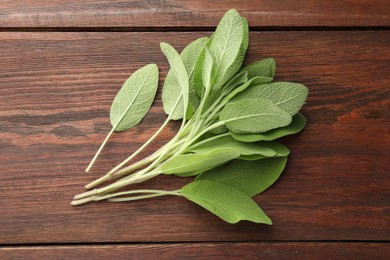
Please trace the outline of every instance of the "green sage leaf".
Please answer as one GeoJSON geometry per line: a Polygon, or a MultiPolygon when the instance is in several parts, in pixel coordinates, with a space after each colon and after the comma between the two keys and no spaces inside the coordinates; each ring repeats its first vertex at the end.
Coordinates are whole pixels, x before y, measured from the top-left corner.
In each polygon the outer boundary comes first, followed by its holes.
{"type": "Polygon", "coordinates": [[[295,83],[285,82],[272,82],[274,83],[262,84],[258,85],[248,88],[235,97],[233,100],[238,100],[246,98],[260,98],[267,99],[271,101],[276,105],[285,111],[292,115],[296,114],[300,109],[303,105],[307,97],[308,93],[308,89],[304,85],[295,83]]]}
{"type": "Polygon", "coordinates": [[[244,71],[248,73],[248,79],[258,76],[270,77],[273,78],[275,74],[276,68],[276,64],[274,59],[272,58],[267,58],[254,63],[248,65],[241,69],[240,72],[244,72],[244,71]]]}
{"type": "Polygon", "coordinates": [[[208,180],[198,180],[190,183],[183,187],[180,192],[184,197],[193,202],[208,210],[222,219],[227,222],[233,224],[243,220],[271,225],[273,223],[269,218],[253,200],[247,195],[241,191],[230,186],[224,185],[224,184],[208,180]]]}
{"type": "Polygon", "coordinates": [[[158,67],[154,64],[149,64],[134,72],[125,82],[114,99],[110,111],[110,120],[114,130],[118,132],[126,130],[140,123],[141,121],[149,110],[155,97],[158,85],[158,67]]]}
{"type": "Polygon", "coordinates": [[[231,160],[240,156],[240,153],[232,149],[224,149],[218,148],[202,153],[195,153],[178,155],[173,157],[161,165],[161,171],[166,174],[177,174],[207,170],[227,162],[231,160]]]}
{"type": "Polygon", "coordinates": [[[195,144],[192,148],[189,148],[189,151],[197,153],[206,153],[211,150],[218,148],[226,148],[234,150],[238,152],[240,156],[245,155],[251,155],[255,154],[262,155],[268,157],[276,156],[276,152],[272,149],[261,145],[257,143],[244,143],[236,140],[230,136],[221,136],[223,137],[216,138],[206,142],[201,143],[198,145],[195,144]]]}
{"type": "Polygon", "coordinates": [[[207,171],[202,173],[196,177],[196,181],[203,180],[208,180],[224,184],[235,188],[243,192],[249,196],[252,197],[262,192],[271,186],[280,176],[285,167],[287,160],[287,156],[282,157],[268,158],[254,161],[234,160],[229,163],[207,171]]]}
{"type": "Polygon", "coordinates": [[[177,120],[186,117],[186,113],[188,108],[189,100],[189,81],[188,74],[182,60],[180,56],[174,48],[170,45],[166,43],[161,43],[160,46],[170,65],[172,72],[173,76],[167,79],[169,81],[164,83],[163,93],[162,97],[163,105],[165,113],[169,115],[173,120],[177,120]]]}
{"type": "Polygon", "coordinates": [[[286,112],[275,105],[271,101],[260,98],[258,99],[242,99],[238,101],[228,103],[221,112],[220,117],[220,121],[224,123],[230,131],[238,133],[253,133],[264,132],[276,128],[288,125],[291,121],[291,116],[286,112]]]}
{"type": "MultiPolygon", "coordinates": [[[[274,151],[276,153],[271,157],[281,157],[289,155],[290,151],[286,146],[275,141],[262,141],[260,142],[256,142],[256,146],[257,145],[264,148],[262,149],[270,149],[274,151]]],[[[259,153],[252,153],[254,154],[250,154],[242,155],[241,154],[240,159],[247,160],[257,160],[269,157],[270,156],[266,156],[259,153]]]]}
{"type": "Polygon", "coordinates": [[[230,79],[239,71],[242,66],[248,46],[249,42],[249,28],[247,20],[245,18],[241,17],[243,33],[243,37],[239,51],[233,63],[228,69],[225,75],[225,78],[223,82],[227,82],[230,79]]]}
{"type": "Polygon", "coordinates": [[[274,129],[263,133],[253,134],[241,134],[232,132],[230,133],[233,138],[239,141],[244,142],[268,141],[274,140],[281,137],[293,134],[300,132],[304,128],[306,124],[306,120],[304,116],[300,113],[299,112],[292,117],[292,122],[288,125],[284,127],[274,129]]]}
{"type": "Polygon", "coordinates": [[[203,86],[205,87],[206,91],[210,91],[211,88],[214,83],[215,76],[215,72],[214,61],[212,56],[207,47],[203,50],[205,51],[205,55],[204,59],[203,68],[202,78],[203,86]]]}
{"type": "Polygon", "coordinates": [[[209,49],[211,53],[215,59],[216,72],[216,76],[215,83],[221,86],[231,78],[225,76],[228,70],[236,60],[240,51],[241,46],[243,41],[243,21],[241,17],[237,11],[232,9],[225,13],[218,25],[210,40],[210,44],[209,49]]]}

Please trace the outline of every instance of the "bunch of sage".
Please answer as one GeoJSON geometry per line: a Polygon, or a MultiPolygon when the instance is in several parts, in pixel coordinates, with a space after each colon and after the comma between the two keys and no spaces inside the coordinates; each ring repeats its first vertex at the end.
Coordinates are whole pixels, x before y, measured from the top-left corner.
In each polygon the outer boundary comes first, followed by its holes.
{"type": "MultiPolygon", "coordinates": [[[[167,119],[151,138],[129,157],[102,177],[86,185],[87,191],[75,196],[72,205],[78,205],[93,201],[107,200],[113,202],[137,200],[166,195],[182,196],[196,203],[230,223],[246,220],[258,223],[271,224],[272,222],[252,198],[272,185],[278,178],[286,165],[289,149],[274,139],[302,131],[306,123],[304,116],[298,112],[307,98],[308,90],[304,85],[286,82],[273,82],[276,68],[274,58],[264,59],[249,65],[242,67],[249,41],[248,22],[235,10],[229,10],[223,17],[211,37],[202,37],[190,43],[180,54],[169,44],[161,43],[161,49],[169,62],[170,68],[163,85],[162,100],[167,119]],[[180,189],[171,191],[145,189],[141,190],[117,191],[128,185],[145,181],[162,174],[169,174],[184,177],[192,177],[192,181],[180,189]],[[181,126],[177,133],[169,142],[149,156],[130,165],[126,165],[155,139],[172,120],[181,120],[181,126]],[[107,181],[111,181],[106,186],[95,188],[107,181]]],[[[150,64],[134,72],[123,85],[113,101],[110,113],[112,128],[87,169],[89,171],[112,133],[126,130],[139,124],[149,109],[155,97],[158,86],[158,65],[150,64]]]]}

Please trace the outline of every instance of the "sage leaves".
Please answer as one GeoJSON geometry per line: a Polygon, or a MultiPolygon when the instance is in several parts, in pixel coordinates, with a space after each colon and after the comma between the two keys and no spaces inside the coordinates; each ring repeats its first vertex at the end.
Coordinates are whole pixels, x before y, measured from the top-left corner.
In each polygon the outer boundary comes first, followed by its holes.
{"type": "MultiPolygon", "coordinates": [[[[170,66],[162,87],[162,102],[167,118],[160,128],[138,149],[122,162],[100,178],[86,185],[87,191],[76,195],[71,204],[75,206],[94,201],[106,200],[112,202],[131,201],[169,195],[179,196],[199,205],[228,223],[232,224],[241,221],[248,221],[270,225],[272,221],[259,206],[254,197],[263,192],[276,182],[286,165],[290,150],[276,139],[299,132],[306,126],[306,119],[299,111],[304,104],[309,90],[302,84],[287,82],[275,82],[276,62],[271,57],[245,66],[242,65],[249,43],[248,21],[235,10],[229,10],[222,18],[211,37],[203,37],[193,41],[180,53],[167,43],[161,43],[160,47],[170,66]],[[176,176],[190,180],[180,189],[167,191],[147,189],[122,190],[130,185],[146,181],[163,174],[176,176]],[[181,126],[174,137],[164,145],[145,158],[131,164],[127,164],[156,138],[172,120],[181,120],[181,126]]],[[[158,78],[157,65],[150,64],[136,71],[125,83],[115,98],[111,108],[110,116],[112,128],[90,165],[94,162],[110,135],[115,131],[120,132],[138,124],[149,110],[157,90],[158,78]]]]}
{"type": "Polygon", "coordinates": [[[119,132],[127,130],[139,124],[140,122],[149,110],[152,104],[156,94],[158,86],[158,68],[156,64],[149,64],[133,73],[125,82],[113,101],[110,112],[110,118],[112,129],[107,136],[89,165],[85,171],[88,172],[97,158],[106,143],[113,132],[115,131],[119,132]]]}
{"type": "Polygon", "coordinates": [[[237,221],[246,220],[257,223],[272,224],[271,220],[268,217],[250,197],[244,193],[230,186],[217,182],[206,180],[198,180],[200,181],[195,181],[183,187],[180,192],[183,196],[215,214],[225,221],[232,224],[239,222],[237,221]]]}

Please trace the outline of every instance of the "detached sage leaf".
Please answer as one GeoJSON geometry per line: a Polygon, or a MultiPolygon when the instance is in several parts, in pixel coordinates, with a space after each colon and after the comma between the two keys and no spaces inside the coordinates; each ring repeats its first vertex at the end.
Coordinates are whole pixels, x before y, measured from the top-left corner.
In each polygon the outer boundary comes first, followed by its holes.
{"type": "Polygon", "coordinates": [[[254,161],[234,160],[228,164],[217,167],[205,172],[204,172],[197,176],[196,180],[208,180],[224,184],[235,188],[243,192],[249,196],[252,197],[262,192],[268,188],[277,180],[284,169],[287,161],[287,156],[282,157],[268,158],[254,161]]]}
{"type": "Polygon", "coordinates": [[[158,85],[158,68],[156,64],[149,64],[135,71],[125,82],[115,97],[110,110],[110,119],[112,128],[99,148],[95,155],[86,169],[86,172],[89,172],[108,140],[114,131],[120,132],[126,130],[139,124],[149,110],[152,104],[156,94],[158,85]]]}
{"type": "Polygon", "coordinates": [[[176,120],[186,117],[186,114],[189,102],[189,81],[188,74],[182,60],[180,56],[174,48],[170,45],[166,43],[161,43],[160,45],[161,49],[165,55],[170,65],[173,75],[169,82],[164,84],[165,89],[162,96],[163,104],[165,113],[169,115],[171,119],[176,120]],[[171,87],[173,86],[180,86],[178,87],[171,87]]]}
{"type": "Polygon", "coordinates": [[[274,83],[263,84],[251,87],[242,92],[238,95],[232,100],[237,100],[247,98],[262,98],[267,99],[271,101],[276,105],[285,111],[292,115],[296,114],[303,105],[307,97],[308,89],[304,85],[295,83],[285,82],[272,82],[274,83]]]}
{"type": "Polygon", "coordinates": [[[202,153],[194,154],[196,153],[178,155],[170,159],[161,165],[161,171],[166,174],[178,174],[190,172],[207,170],[227,162],[231,160],[240,156],[240,153],[232,149],[224,149],[218,148],[202,153]]]}
{"type": "Polygon", "coordinates": [[[292,122],[288,125],[284,127],[274,129],[263,133],[253,134],[240,134],[232,132],[230,133],[233,138],[239,141],[244,142],[268,141],[274,140],[281,137],[293,134],[300,132],[304,128],[306,124],[306,120],[304,116],[300,113],[296,113],[292,118],[292,122]]]}
{"type": "Polygon", "coordinates": [[[124,131],[136,125],[141,121],[148,111],[155,97],[158,85],[158,69],[156,64],[150,64],[134,72],[125,82],[113,101],[110,112],[111,125],[117,132],[124,131]]]}
{"type": "Polygon", "coordinates": [[[243,220],[271,225],[273,223],[269,218],[251,198],[241,191],[230,186],[224,185],[224,184],[208,180],[197,180],[183,187],[180,191],[181,194],[189,200],[194,202],[199,205],[208,210],[222,219],[227,222],[233,224],[243,220]]]}
{"type": "Polygon", "coordinates": [[[264,132],[276,128],[288,125],[291,121],[291,116],[286,112],[275,105],[271,101],[260,98],[258,99],[244,99],[234,102],[228,103],[221,112],[220,117],[220,121],[224,123],[232,132],[241,133],[253,133],[264,132]]]}

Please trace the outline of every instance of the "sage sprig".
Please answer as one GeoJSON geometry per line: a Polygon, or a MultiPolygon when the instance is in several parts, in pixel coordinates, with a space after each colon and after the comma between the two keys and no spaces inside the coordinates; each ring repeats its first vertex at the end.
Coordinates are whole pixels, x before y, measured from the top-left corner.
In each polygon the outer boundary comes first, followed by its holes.
{"type": "MultiPolygon", "coordinates": [[[[281,137],[297,133],[305,127],[306,119],[299,111],[307,98],[308,90],[303,84],[284,82],[273,82],[276,69],[275,60],[271,58],[265,59],[242,67],[249,41],[248,22],[235,10],[229,10],[223,17],[211,37],[202,37],[190,43],[180,54],[169,44],[161,43],[161,49],[169,62],[170,68],[163,85],[162,94],[163,105],[167,118],[161,127],[134,153],[102,177],[86,185],[88,191],[75,195],[72,205],[78,205],[93,201],[107,200],[113,202],[131,201],[169,195],[180,196],[201,206],[229,223],[234,223],[243,220],[266,224],[273,224],[270,219],[252,198],[270,187],[280,176],[287,162],[287,157],[290,152],[288,148],[275,140],[281,137]],[[181,178],[193,177],[189,183],[180,189],[171,191],[149,189],[117,191],[129,185],[145,181],[162,174],[176,175],[181,178]],[[146,158],[128,165],[131,160],[153,141],[171,120],[182,120],[181,127],[171,140],[146,158]]],[[[88,168],[89,170],[113,131],[123,131],[138,124],[148,111],[157,90],[158,72],[156,65],[148,65],[132,74],[118,93],[112,105],[110,114],[112,129],[88,168]]]]}

